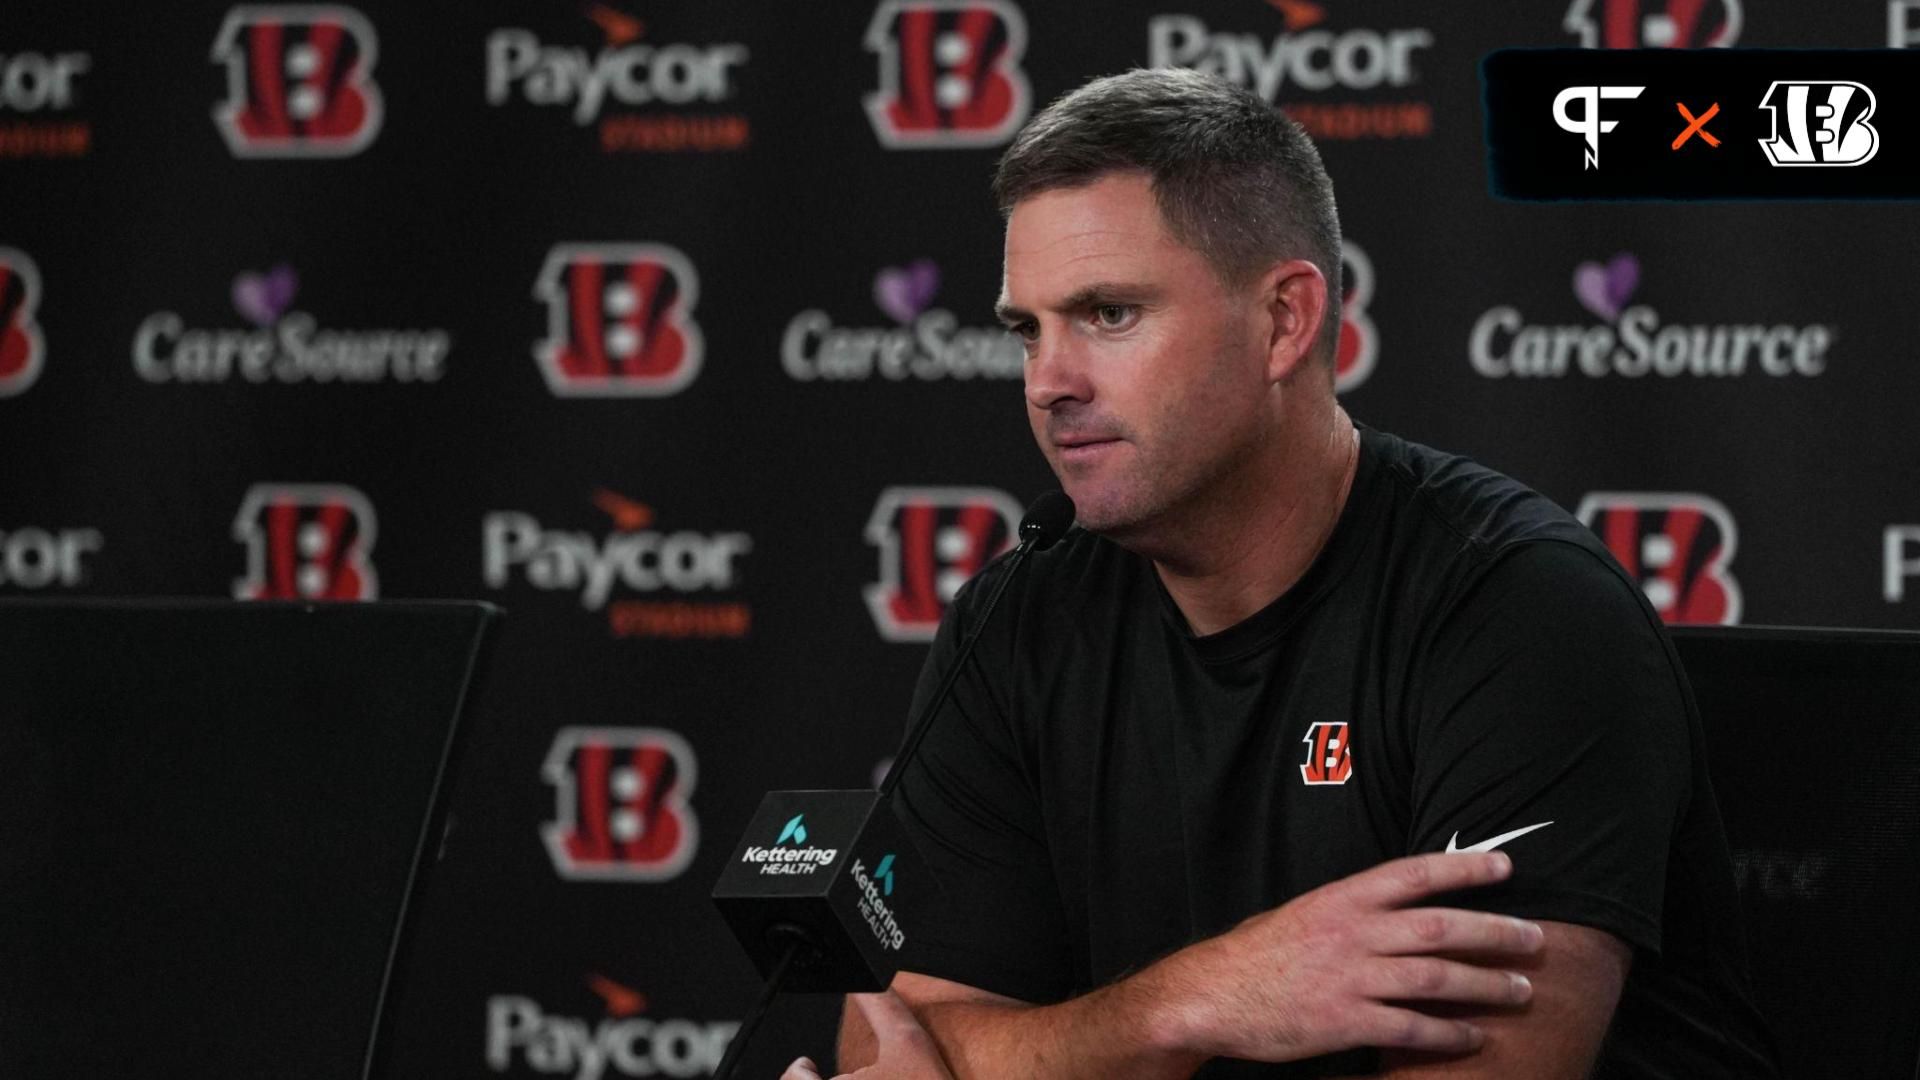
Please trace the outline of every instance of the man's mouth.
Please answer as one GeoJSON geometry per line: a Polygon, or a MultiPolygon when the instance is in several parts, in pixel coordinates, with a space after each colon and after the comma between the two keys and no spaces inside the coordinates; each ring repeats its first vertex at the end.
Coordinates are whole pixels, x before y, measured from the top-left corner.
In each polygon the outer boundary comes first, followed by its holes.
{"type": "Polygon", "coordinates": [[[1105,449],[1118,444],[1121,440],[1116,437],[1089,436],[1072,436],[1055,439],[1055,444],[1062,459],[1068,461],[1084,460],[1095,456],[1105,449]]]}

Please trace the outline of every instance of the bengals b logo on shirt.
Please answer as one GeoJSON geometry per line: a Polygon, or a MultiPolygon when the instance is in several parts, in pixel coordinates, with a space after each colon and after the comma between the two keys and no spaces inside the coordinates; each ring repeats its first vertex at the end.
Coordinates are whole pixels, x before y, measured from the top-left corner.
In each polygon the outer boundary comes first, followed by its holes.
{"type": "Polygon", "coordinates": [[[1300,766],[1303,782],[1308,785],[1338,785],[1346,783],[1351,777],[1353,768],[1350,752],[1347,722],[1318,722],[1311,725],[1303,741],[1309,745],[1307,760],[1300,766]]]}
{"type": "Polygon", "coordinates": [[[1732,515],[1721,503],[1705,495],[1685,493],[1599,492],[1587,495],[1580,504],[1575,517],[1598,534],[1616,560],[1640,584],[1649,602],[1666,623],[1731,625],[1739,623],[1743,594],[1728,569],[1735,550],[1736,528],[1732,515]]]}
{"type": "Polygon", "coordinates": [[[230,10],[213,45],[212,60],[227,66],[228,98],[214,109],[214,120],[232,153],[239,157],[324,158],[354,156],[372,142],[382,121],[382,99],[371,75],[378,47],[372,24],[356,10],[334,5],[245,5],[230,10]]]}
{"type": "Polygon", "coordinates": [[[548,254],[536,282],[534,297],[547,305],[549,333],[533,350],[550,389],[556,396],[667,396],[685,389],[698,374],[703,358],[703,337],[692,316],[699,283],[692,262],[678,250],[662,244],[575,244],[558,244],[548,254]]]}
{"type": "Polygon", "coordinates": [[[1027,35],[1024,15],[1008,0],[885,0],[877,9],[866,36],[866,47],[879,55],[879,88],[864,101],[879,142],[891,148],[986,147],[1007,142],[1029,115],[1032,92],[1019,62],[1025,53],[1027,35]]]}
{"type": "Polygon", "coordinates": [[[558,875],[571,880],[659,882],[676,877],[691,863],[697,848],[698,824],[688,801],[695,783],[695,759],[691,747],[680,735],[663,729],[570,727],[559,730],[543,765],[543,778],[556,789],[556,819],[542,827],[542,836],[558,875]]]}

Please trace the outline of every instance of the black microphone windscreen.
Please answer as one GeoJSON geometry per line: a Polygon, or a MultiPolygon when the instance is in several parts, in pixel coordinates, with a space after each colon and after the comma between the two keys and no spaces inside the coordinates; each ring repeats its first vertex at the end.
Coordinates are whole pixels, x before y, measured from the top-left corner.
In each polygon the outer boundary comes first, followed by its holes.
{"type": "Polygon", "coordinates": [[[1019,534],[1023,542],[1031,540],[1034,550],[1043,550],[1053,545],[1074,522],[1076,511],[1073,501],[1061,491],[1055,490],[1040,495],[1028,508],[1019,526],[1019,534]]]}

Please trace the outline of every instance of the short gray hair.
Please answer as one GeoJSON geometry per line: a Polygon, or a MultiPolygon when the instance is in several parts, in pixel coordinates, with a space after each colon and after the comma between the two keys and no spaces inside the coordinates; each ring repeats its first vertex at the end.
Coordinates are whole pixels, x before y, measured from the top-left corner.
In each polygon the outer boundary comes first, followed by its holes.
{"type": "Polygon", "coordinates": [[[1173,237],[1202,254],[1223,282],[1243,285],[1277,262],[1302,256],[1319,267],[1327,282],[1330,303],[1318,345],[1333,357],[1340,327],[1342,242],[1332,184],[1313,142],[1300,126],[1248,91],[1211,76],[1184,69],[1137,69],[1093,80],[1055,101],[1023,127],[998,163],[991,188],[1003,218],[1022,200],[1046,191],[1088,185],[1115,171],[1143,171],[1149,176],[1157,205],[1173,237]]]}

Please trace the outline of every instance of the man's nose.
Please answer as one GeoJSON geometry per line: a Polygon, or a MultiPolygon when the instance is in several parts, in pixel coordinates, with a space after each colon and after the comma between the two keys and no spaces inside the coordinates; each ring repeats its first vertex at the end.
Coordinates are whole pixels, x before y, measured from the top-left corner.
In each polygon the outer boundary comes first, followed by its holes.
{"type": "Polygon", "coordinates": [[[1092,396],[1092,387],[1087,374],[1084,353],[1066,336],[1058,334],[1044,336],[1029,348],[1024,369],[1026,399],[1032,408],[1049,411],[1065,402],[1089,402],[1092,396]]]}

